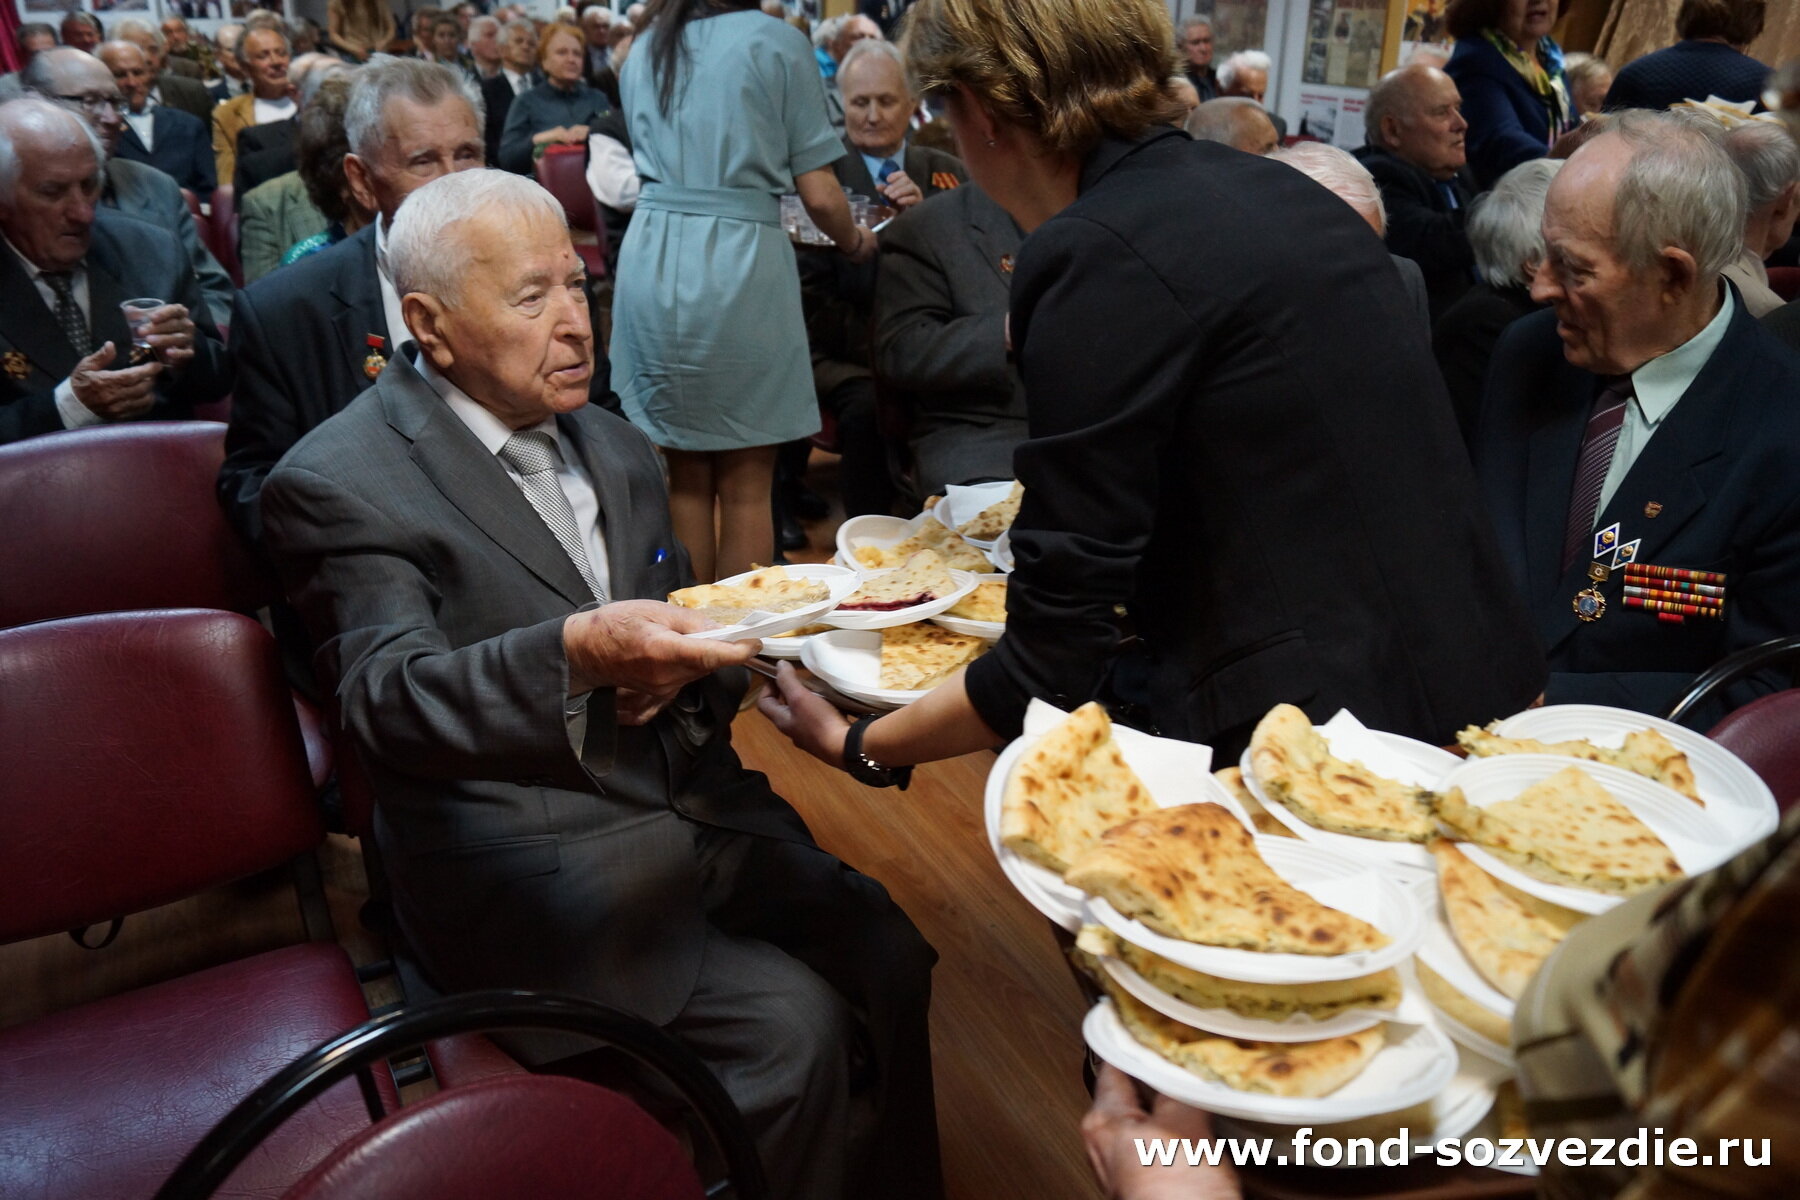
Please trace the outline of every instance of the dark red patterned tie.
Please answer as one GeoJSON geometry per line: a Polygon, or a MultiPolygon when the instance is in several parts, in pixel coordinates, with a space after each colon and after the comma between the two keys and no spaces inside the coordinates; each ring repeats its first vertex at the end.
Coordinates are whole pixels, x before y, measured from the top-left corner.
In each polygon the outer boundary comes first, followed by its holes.
{"type": "Polygon", "coordinates": [[[1626,404],[1633,394],[1630,375],[1610,378],[1596,396],[1590,417],[1586,425],[1571,492],[1561,566],[1565,573],[1586,552],[1592,551],[1588,545],[1605,480],[1608,475],[1626,412],[1626,404]]]}

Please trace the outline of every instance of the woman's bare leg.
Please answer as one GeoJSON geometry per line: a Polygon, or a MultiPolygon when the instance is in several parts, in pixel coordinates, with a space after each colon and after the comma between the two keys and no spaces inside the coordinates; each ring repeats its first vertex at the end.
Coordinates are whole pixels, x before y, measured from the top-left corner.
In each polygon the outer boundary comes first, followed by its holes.
{"type": "Polygon", "coordinates": [[[773,561],[775,552],[771,496],[778,447],[774,445],[720,452],[713,456],[713,485],[719,498],[720,516],[716,578],[727,577],[773,561]]]}
{"type": "Polygon", "coordinates": [[[695,578],[700,582],[711,582],[720,577],[713,572],[719,555],[715,525],[715,453],[665,449],[664,454],[668,465],[671,521],[674,533],[688,552],[695,578]]]}

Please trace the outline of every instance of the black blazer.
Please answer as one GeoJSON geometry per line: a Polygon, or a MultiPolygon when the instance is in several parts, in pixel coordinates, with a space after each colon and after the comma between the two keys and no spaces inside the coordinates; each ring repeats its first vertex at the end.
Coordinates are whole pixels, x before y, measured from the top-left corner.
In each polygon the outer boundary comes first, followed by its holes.
{"type": "MultiPolygon", "coordinates": [[[[1479,35],[1460,39],[1444,69],[1457,84],[1462,100],[1462,113],[1469,126],[1466,136],[1468,169],[1481,189],[1491,188],[1501,175],[1520,163],[1547,155],[1554,137],[1552,112],[1499,50],[1479,35]]],[[[1557,121],[1566,123],[1567,114],[1557,113],[1557,121]]]]}
{"type": "Polygon", "coordinates": [[[1465,167],[1449,182],[1458,200],[1453,208],[1438,183],[1418,167],[1384,149],[1365,144],[1355,155],[1374,176],[1387,211],[1387,245],[1391,252],[1416,261],[1425,277],[1433,321],[1473,284],[1474,257],[1465,229],[1468,206],[1473,197],[1472,183],[1465,167]]]}
{"type": "Polygon", "coordinates": [[[1433,350],[1446,384],[1457,420],[1466,442],[1473,442],[1489,365],[1499,337],[1514,321],[1539,309],[1525,287],[1496,288],[1484,282],[1476,284],[1439,317],[1432,329],[1433,350]]]}
{"type": "MultiPolygon", "coordinates": [[[[218,490],[220,501],[233,524],[251,541],[261,543],[259,500],[262,483],[275,464],[301,437],[347,405],[375,381],[365,370],[371,334],[384,339],[383,357],[391,359],[408,333],[388,330],[375,261],[376,227],[373,223],[336,245],[274,272],[237,293],[231,325],[232,348],[239,370],[218,490]]],[[[610,365],[599,338],[589,400],[616,412],[619,403],[610,388],[610,365]]],[[[597,323],[600,308],[590,306],[597,323]]]]}
{"type": "Polygon", "coordinates": [[[1762,319],[1764,327],[1791,348],[1800,352],[1800,301],[1792,301],[1765,315],[1762,319]]]}
{"type": "MultiPolygon", "coordinates": [[[[479,83],[484,102],[485,120],[484,138],[487,166],[498,167],[501,136],[514,95],[510,84],[503,72],[479,83]]],[[[530,73],[529,84],[535,86],[543,81],[542,73],[535,70],[530,73]]]]}
{"type": "Polygon", "coordinates": [[[297,169],[297,120],[291,119],[244,127],[238,134],[234,180],[237,196],[241,197],[260,184],[297,169]]]}
{"type": "MultiPolygon", "coordinates": [[[[118,352],[113,369],[125,366],[131,338],[118,304],[126,299],[151,295],[188,306],[197,327],[196,356],[177,372],[163,371],[158,380],[154,405],[143,419],[185,419],[195,404],[212,402],[231,390],[231,365],[217,330],[207,313],[189,256],[173,233],[102,207],[96,213],[87,258],[90,324],[94,350],[110,339],[118,352]]],[[[64,429],[53,393],[81,359],[13,252],[0,248],[0,358],[8,368],[0,373],[0,443],[64,429]]]]}
{"type": "Polygon", "coordinates": [[[1497,344],[1475,450],[1477,471],[1499,533],[1502,563],[1525,595],[1550,658],[1548,701],[1609,704],[1652,713],[1665,712],[1694,676],[1736,649],[1800,631],[1800,404],[1800,358],[1760,327],[1739,302],[1723,342],[1642,451],[1595,525],[1621,524],[1621,542],[1643,539],[1636,558],[1642,563],[1723,572],[1728,575],[1724,619],[1665,623],[1649,612],[1624,606],[1620,573],[1599,585],[1608,607],[1599,620],[1583,624],[1572,610],[1573,597],[1588,584],[1586,559],[1562,572],[1560,560],[1573,473],[1598,381],[1565,361],[1552,312],[1537,313],[1516,322],[1497,344]]]}
{"type": "Polygon", "coordinates": [[[969,696],[995,732],[1012,736],[1032,695],[1070,707],[1103,692],[1120,637],[1113,609],[1123,602],[1142,642],[1113,677],[1113,694],[1141,695],[1165,734],[1212,743],[1229,763],[1273,704],[1295,702],[1317,720],[1347,707],[1372,726],[1443,744],[1462,726],[1515,712],[1535,698],[1544,676],[1527,617],[1498,562],[1493,536],[1433,362],[1384,245],[1346,204],[1308,178],[1262,158],[1160,129],[1135,143],[1108,139],[1086,161],[1077,200],[1028,236],[1013,273],[1011,329],[1027,393],[1030,436],[1013,457],[1026,493],[1011,539],[1018,566],[1009,586],[1007,635],[966,674],[969,696]]]}
{"type": "Polygon", "coordinates": [[[121,132],[114,153],[114,157],[142,163],[159,169],[202,199],[209,197],[216,184],[216,165],[210,139],[210,127],[189,113],[166,105],[159,105],[152,110],[152,149],[147,150],[128,122],[121,132]]]}

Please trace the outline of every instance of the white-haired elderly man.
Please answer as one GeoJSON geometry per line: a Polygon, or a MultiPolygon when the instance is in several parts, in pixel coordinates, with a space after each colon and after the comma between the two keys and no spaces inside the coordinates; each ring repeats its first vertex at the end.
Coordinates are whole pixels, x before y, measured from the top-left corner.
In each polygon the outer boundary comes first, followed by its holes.
{"type": "Polygon", "coordinates": [[[1418,63],[1387,74],[1371,91],[1365,115],[1368,142],[1355,153],[1379,184],[1389,214],[1388,249],[1418,262],[1428,284],[1434,318],[1441,315],[1473,282],[1473,257],[1465,226],[1475,186],[1466,166],[1465,137],[1468,126],[1461,114],[1461,99],[1455,82],[1439,68],[1418,63]]]}
{"type": "MultiPolygon", "coordinates": [[[[404,976],[439,991],[521,987],[575,993],[634,1012],[666,1028],[709,1064],[746,1117],[780,1197],[939,1195],[927,1023],[931,950],[879,885],[817,848],[794,812],[736,758],[729,739],[744,676],[754,643],[686,638],[712,622],[662,599],[691,580],[671,529],[658,452],[631,424],[586,403],[594,347],[582,272],[557,202],[532,181],[494,170],[441,178],[417,191],[395,220],[387,250],[416,350],[401,354],[371,390],[288,452],[263,489],[267,544],[319,647],[318,664],[377,793],[376,835],[392,891],[404,976]]],[[[542,1036],[507,1043],[534,1066],[590,1047],[542,1036]]]]}
{"type": "Polygon", "coordinates": [[[209,199],[217,180],[208,124],[191,113],[159,101],[154,70],[139,47],[129,40],[110,40],[97,47],[96,55],[112,74],[127,102],[122,115],[124,126],[114,147],[115,156],[155,167],[204,200],[209,199]]]}
{"type": "Polygon", "coordinates": [[[1800,148],[1785,126],[1771,121],[1752,121],[1715,134],[1728,155],[1745,176],[1747,209],[1742,252],[1723,274],[1735,285],[1748,310],[1758,318],[1767,316],[1785,303],[1770,287],[1764,260],[1789,243],[1800,215],[1800,148]]]}
{"type": "Polygon", "coordinates": [[[1544,252],[1542,221],[1546,192],[1563,161],[1535,158],[1512,169],[1470,206],[1467,228],[1479,281],[1454,302],[1433,324],[1433,348],[1466,442],[1472,440],[1494,345],[1510,324],[1542,307],[1530,294],[1530,281],[1544,252]]]}
{"type": "Polygon", "coordinates": [[[1272,64],[1270,57],[1260,50],[1243,50],[1230,55],[1221,66],[1218,74],[1220,95],[1246,97],[1262,105],[1267,89],[1269,74],[1272,64]]]}
{"type": "Polygon", "coordinates": [[[286,34],[280,28],[261,26],[248,29],[238,44],[235,57],[248,82],[247,90],[219,104],[212,112],[212,136],[217,178],[222,185],[234,180],[238,136],[245,128],[292,120],[297,109],[293,85],[289,78],[290,48],[286,34]]]}
{"type": "Polygon", "coordinates": [[[1207,100],[1194,109],[1187,119],[1185,127],[1190,136],[1197,140],[1217,142],[1254,155],[1268,155],[1280,145],[1280,139],[1272,120],[1259,103],[1246,97],[1232,96],[1207,100]]]}
{"type": "Polygon", "coordinates": [[[114,23],[111,39],[127,41],[137,46],[144,55],[151,69],[150,99],[156,104],[174,107],[193,115],[210,128],[210,113],[215,104],[204,81],[204,70],[196,59],[169,55],[166,35],[143,21],[125,20],[114,23]]]}
{"type": "MultiPolygon", "coordinates": [[[[1712,138],[1673,116],[1632,110],[1614,116],[1566,162],[1549,187],[1543,222],[1545,253],[1532,279],[1532,297],[1554,309],[1515,322],[1496,347],[1473,450],[1506,565],[1534,612],[1550,660],[1547,702],[1603,703],[1650,713],[1666,712],[1698,674],[1734,651],[1800,630],[1800,374],[1800,359],[1756,323],[1721,272],[1742,250],[1746,206],[1744,178],[1712,138]]],[[[1716,704],[1687,718],[1702,730],[1722,712],[1716,704]]],[[[1749,684],[1726,697],[1727,708],[1758,690],[1749,684]]]]}
{"type": "Polygon", "coordinates": [[[63,107],[32,96],[0,104],[0,355],[0,442],[131,419],[179,419],[230,390],[230,367],[185,251],[172,233],[100,207],[105,151],[89,124],[63,107]],[[129,324],[122,302],[153,297],[161,303],[129,324]]]}
{"type": "Polygon", "coordinates": [[[1202,16],[1192,16],[1183,21],[1179,33],[1179,47],[1182,56],[1181,67],[1202,104],[1220,96],[1218,72],[1214,66],[1214,35],[1211,20],[1202,16]]]}

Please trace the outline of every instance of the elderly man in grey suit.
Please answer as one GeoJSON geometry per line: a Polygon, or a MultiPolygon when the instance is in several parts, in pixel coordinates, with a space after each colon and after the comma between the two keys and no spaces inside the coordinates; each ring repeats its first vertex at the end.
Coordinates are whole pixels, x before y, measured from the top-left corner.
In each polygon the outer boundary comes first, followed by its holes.
{"type": "MultiPolygon", "coordinates": [[[[817,848],[795,813],[735,757],[728,734],[743,684],[737,671],[754,645],[687,637],[712,623],[661,599],[687,581],[654,448],[632,425],[587,403],[594,348],[581,268],[556,201],[533,182],[501,171],[468,171],[438,179],[410,195],[387,236],[387,255],[418,358],[396,357],[374,387],[300,441],[273,470],[260,494],[266,541],[319,647],[317,665],[377,793],[376,830],[403,939],[402,966],[441,991],[520,986],[574,992],[637,1012],[665,1027],[708,1062],[751,1123],[779,1196],[939,1195],[927,1023],[931,950],[879,885],[817,848]]],[[[563,1045],[515,1044],[534,1063],[569,1053],[563,1045]]]]}

